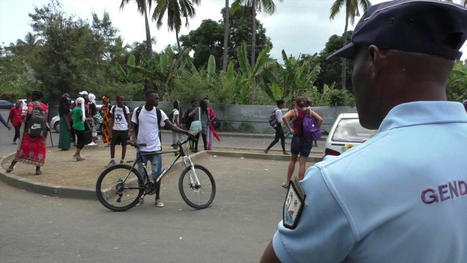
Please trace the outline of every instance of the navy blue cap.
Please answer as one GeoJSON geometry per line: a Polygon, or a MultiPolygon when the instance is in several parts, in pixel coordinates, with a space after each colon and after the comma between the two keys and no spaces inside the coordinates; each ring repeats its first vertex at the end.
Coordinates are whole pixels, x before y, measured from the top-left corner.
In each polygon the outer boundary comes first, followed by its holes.
{"type": "Polygon", "coordinates": [[[452,60],[459,59],[463,53],[459,51],[466,39],[467,35],[467,8],[453,3],[427,0],[397,0],[382,3],[372,6],[367,10],[358,23],[352,35],[352,41],[348,44],[331,55],[327,59],[338,57],[352,58],[356,53],[357,46],[368,46],[373,44],[382,49],[392,49],[410,52],[414,52],[440,56],[452,60]]]}

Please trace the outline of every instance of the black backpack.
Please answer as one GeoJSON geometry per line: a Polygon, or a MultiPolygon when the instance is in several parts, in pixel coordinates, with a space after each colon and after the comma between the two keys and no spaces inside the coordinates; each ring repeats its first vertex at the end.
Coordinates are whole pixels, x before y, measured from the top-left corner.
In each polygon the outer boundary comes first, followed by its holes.
{"type": "MultiPolygon", "coordinates": [[[[138,125],[139,120],[139,116],[142,109],[144,105],[140,105],[136,110],[136,123],[133,122],[133,127],[135,135],[136,138],[138,134],[139,123],[138,125]]],[[[157,125],[158,125],[159,137],[161,143],[161,147],[162,149],[161,131],[160,126],[161,128],[161,113],[160,109],[156,107],[156,113],[158,122],[157,125]]]]}
{"type": "Polygon", "coordinates": [[[33,109],[26,123],[26,128],[27,132],[31,138],[40,137],[46,136],[47,128],[46,113],[39,104],[35,103],[33,103],[33,109]]]}

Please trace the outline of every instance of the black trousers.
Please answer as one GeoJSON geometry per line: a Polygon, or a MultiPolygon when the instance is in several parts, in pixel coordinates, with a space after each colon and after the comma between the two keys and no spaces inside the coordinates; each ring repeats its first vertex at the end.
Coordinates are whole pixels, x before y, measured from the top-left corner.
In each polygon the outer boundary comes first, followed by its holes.
{"type": "Polygon", "coordinates": [[[269,151],[279,140],[280,138],[281,142],[282,150],[285,151],[285,139],[283,130],[281,124],[279,123],[275,128],[275,137],[273,141],[271,143],[267,148],[266,151],[269,151]]]}
{"type": "Polygon", "coordinates": [[[204,150],[207,150],[207,141],[206,134],[200,133],[199,133],[198,133],[194,142],[194,151],[197,152],[198,150],[198,145],[200,134],[201,134],[202,140],[203,138],[204,150]]]}
{"type": "Polygon", "coordinates": [[[20,124],[16,126],[14,126],[15,132],[15,133],[14,137],[13,142],[17,142],[15,141],[20,138],[20,130],[21,124],[20,124]]]}

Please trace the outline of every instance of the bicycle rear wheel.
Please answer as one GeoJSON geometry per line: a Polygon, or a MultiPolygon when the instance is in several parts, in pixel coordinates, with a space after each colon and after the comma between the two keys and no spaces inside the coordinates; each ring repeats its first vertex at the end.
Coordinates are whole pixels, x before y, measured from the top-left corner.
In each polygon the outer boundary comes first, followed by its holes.
{"type": "Polygon", "coordinates": [[[215,197],[216,191],[216,187],[214,179],[212,175],[209,170],[204,167],[200,165],[194,165],[194,174],[191,166],[186,168],[185,169],[180,176],[179,181],[179,190],[182,197],[185,202],[190,206],[196,209],[203,209],[208,207],[213,201],[215,197]]]}
{"type": "Polygon", "coordinates": [[[101,173],[96,183],[96,195],[101,204],[113,211],[124,211],[129,209],[136,205],[144,192],[144,184],[138,171],[134,168],[130,166],[122,164],[120,164],[108,168],[101,173]]]}

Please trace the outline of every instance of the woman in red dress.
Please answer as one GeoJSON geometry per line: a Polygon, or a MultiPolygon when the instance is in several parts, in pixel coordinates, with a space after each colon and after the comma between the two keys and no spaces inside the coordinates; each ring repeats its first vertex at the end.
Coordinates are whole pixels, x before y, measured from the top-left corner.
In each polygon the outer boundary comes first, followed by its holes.
{"type": "MultiPolygon", "coordinates": [[[[22,162],[34,165],[36,166],[36,175],[41,175],[41,168],[44,164],[46,159],[46,129],[42,136],[31,137],[25,127],[21,142],[21,143],[17,151],[15,158],[12,162],[7,170],[7,173],[13,171],[14,167],[17,162],[22,162]]],[[[48,106],[40,102],[40,100],[43,96],[42,91],[34,91],[32,94],[32,101],[28,105],[28,110],[27,115],[22,124],[26,127],[27,122],[31,116],[33,111],[37,107],[41,107],[45,114],[45,120],[47,120],[48,112],[48,106]]]]}

